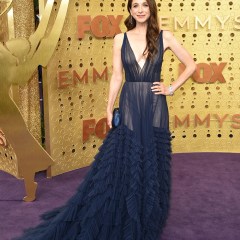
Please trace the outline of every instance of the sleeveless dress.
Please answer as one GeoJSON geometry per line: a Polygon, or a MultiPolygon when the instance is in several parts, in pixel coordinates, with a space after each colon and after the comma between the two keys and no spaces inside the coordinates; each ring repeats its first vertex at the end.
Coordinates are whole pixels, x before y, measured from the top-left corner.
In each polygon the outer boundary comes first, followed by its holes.
{"type": "Polygon", "coordinates": [[[100,148],[84,181],[79,187],[75,195],[65,205],[42,216],[43,222],[38,226],[25,232],[18,240],[113,240],[158,240],[166,221],[169,208],[171,177],[170,173],[171,165],[171,150],[168,113],[166,95],[155,95],[151,90],[152,82],[160,80],[160,76],[163,57],[163,40],[161,31],[157,40],[159,50],[153,61],[147,59],[142,69],[136,60],[126,34],[124,36],[121,53],[126,79],[121,92],[120,99],[121,125],[114,129],[111,129],[100,148]]]}

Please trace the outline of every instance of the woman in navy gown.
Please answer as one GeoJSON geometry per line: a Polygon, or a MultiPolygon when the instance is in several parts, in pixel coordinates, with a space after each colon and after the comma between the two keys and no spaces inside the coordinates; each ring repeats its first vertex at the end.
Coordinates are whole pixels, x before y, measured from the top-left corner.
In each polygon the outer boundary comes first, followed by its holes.
{"type": "Polygon", "coordinates": [[[108,125],[111,127],[113,106],[121,86],[123,77],[123,68],[125,72],[125,82],[122,88],[119,105],[121,116],[121,124],[116,128],[110,130],[99,151],[84,181],[79,187],[75,195],[62,207],[44,215],[42,224],[28,231],[18,239],[33,240],[158,240],[168,216],[169,209],[171,178],[171,151],[168,112],[166,95],[172,95],[189,77],[195,69],[195,64],[190,55],[173,36],[171,32],[165,31],[160,31],[157,19],[157,8],[154,0],[128,0],[129,17],[124,21],[128,31],[115,36],[113,47],[113,72],[111,80],[107,110],[108,125]],[[160,78],[163,56],[165,49],[170,49],[186,67],[183,73],[169,87],[160,82],[160,78]]]}

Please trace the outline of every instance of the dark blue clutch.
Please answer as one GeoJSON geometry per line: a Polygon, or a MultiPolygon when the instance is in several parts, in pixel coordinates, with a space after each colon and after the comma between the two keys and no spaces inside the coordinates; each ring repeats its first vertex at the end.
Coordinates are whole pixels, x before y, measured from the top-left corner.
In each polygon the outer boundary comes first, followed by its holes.
{"type": "Polygon", "coordinates": [[[119,126],[121,122],[121,116],[119,108],[114,108],[113,113],[112,123],[112,127],[115,128],[119,126]]]}

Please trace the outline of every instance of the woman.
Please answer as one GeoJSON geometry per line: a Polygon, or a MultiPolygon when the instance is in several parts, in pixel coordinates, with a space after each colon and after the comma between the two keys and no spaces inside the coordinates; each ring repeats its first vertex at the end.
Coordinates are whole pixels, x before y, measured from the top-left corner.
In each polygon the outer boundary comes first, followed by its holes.
{"type": "Polygon", "coordinates": [[[111,128],[113,106],[122,83],[122,73],[124,67],[126,80],[121,91],[120,102],[121,124],[117,128],[111,129],[99,150],[88,174],[76,193],[65,206],[47,214],[43,217],[45,221],[39,226],[29,231],[19,239],[50,240],[77,240],[157,240],[167,219],[169,207],[170,185],[170,163],[171,153],[168,114],[166,95],[173,95],[174,91],[182,85],[196,68],[194,62],[188,53],[177,41],[170,32],[159,30],[157,19],[157,8],[154,0],[128,0],[129,17],[124,21],[128,29],[127,33],[115,35],[113,51],[113,72],[111,80],[107,113],[108,124],[111,128]],[[186,65],[186,69],[170,87],[160,83],[160,76],[164,50],[171,49],[181,62],[186,65]]]}

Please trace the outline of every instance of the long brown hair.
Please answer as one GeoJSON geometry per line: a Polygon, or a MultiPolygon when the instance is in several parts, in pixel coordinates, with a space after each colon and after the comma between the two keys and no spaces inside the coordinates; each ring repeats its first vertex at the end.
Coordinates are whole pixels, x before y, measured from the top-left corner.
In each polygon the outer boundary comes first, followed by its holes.
{"type": "MultiPolygon", "coordinates": [[[[143,53],[143,55],[147,54],[148,52],[148,57],[149,59],[153,59],[153,58],[158,51],[156,38],[157,39],[158,38],[160,29],[159,29],[157,12],[157,8],[155,0],[146,0],[149,6],[150,12],[150,16],[148,20],[148,24],[147,31],[146,35],[147,45],[143,53]]],[[[125,19],[124,23],[127,28],[128,31],[134,29],[136,26],[136,22],[134,18],[130,15],[125,19]]],[[[129,13],[132,6],[132,1],[134,0],[128,0],[127,8],[129,13]]]]}

